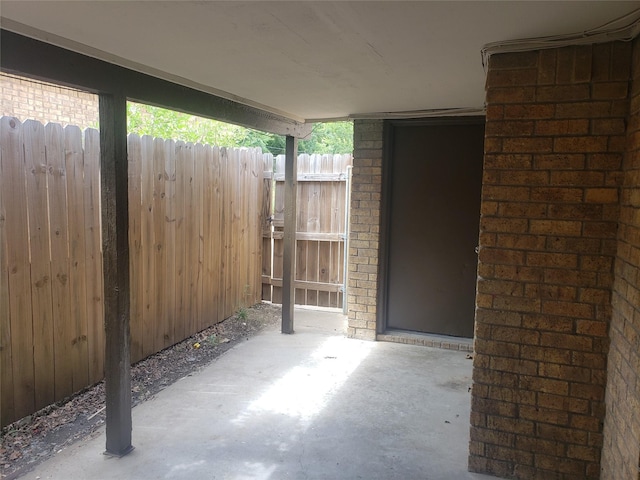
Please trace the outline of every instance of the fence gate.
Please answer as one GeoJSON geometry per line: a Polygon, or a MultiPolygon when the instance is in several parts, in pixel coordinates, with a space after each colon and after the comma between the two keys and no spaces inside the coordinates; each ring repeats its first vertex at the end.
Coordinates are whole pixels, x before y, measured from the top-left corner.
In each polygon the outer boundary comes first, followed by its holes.
{"type": "MultiPolygon", "coordinates": [[[[348,251],[347,227],[352,155],[309,155],[303,154],[298,157],[295,280],[295,304],[343,308],[345,299],[346,255],[348,251]]],[[[285,155],[280,155],[273,160],[272,155],[265,155],[265,207],[268,211],[264,216],[267,220],[263,227],[263,256],[262,299],[276,303],[282,303],[284,196],[284,175],[285,155]]]]}

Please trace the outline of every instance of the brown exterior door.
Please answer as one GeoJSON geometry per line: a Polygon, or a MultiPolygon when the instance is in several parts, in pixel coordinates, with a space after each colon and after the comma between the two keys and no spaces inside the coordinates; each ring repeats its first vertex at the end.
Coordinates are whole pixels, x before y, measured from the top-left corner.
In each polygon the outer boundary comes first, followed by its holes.
{"type": "Polygon", "coordinates": [[[477,259],[475,250],[478,240],[483,154],[484,124],[480,119],[457,123],[416,125],[402,124],[393,126],[391,130],[391,152],[387,172],[391,173],[388,219],[386,322],[388,328],[466,337],[473,337],[477,259]]]}

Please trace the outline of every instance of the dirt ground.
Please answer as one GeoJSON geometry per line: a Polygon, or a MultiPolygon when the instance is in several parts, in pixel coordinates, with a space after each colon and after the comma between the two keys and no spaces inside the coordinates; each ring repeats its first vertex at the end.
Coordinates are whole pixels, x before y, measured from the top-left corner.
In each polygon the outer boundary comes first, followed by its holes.
{"type": "MultiPolygon", "coordinates": [[[[2,429],[0,436],[0,478],[8,480],[18,477],[63,448],[90,435],[97,435],[96,431],[105,422],[105,405],[104,382],[100,382],[60,402],[49,406],[2,429]]],[[[235,345],[260,332],[263,328],[279,324],[281,317],[281,306],[263,303],[239,312],[222,322],[198,333],[187,339],[139,362],[132,367],[132,402],[134,406],[150,398],[179,379],[205,366],[235,345]]]]}

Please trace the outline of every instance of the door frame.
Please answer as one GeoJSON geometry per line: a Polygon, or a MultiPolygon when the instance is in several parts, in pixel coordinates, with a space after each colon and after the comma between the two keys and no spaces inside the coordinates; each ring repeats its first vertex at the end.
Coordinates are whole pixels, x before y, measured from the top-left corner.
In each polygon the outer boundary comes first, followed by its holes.
{"type": "MultiPolygon", "coordinates": [[[[389,273],[390,239],[390,222],[392,202],[392,168],[395,134],[397,128],[407,127],[432,126],[484,125],[486,121],[485,116],[461,116],[457,117],[441,117],[414,119],[385,120],[383,124],[383,140],[382,173],[379,250],[378,287],[376,317],[376,334],[383,334],[387,331],[388,319],[389,273]]],[[[478,223],[481,221],[478,213],[478,223]]]]}

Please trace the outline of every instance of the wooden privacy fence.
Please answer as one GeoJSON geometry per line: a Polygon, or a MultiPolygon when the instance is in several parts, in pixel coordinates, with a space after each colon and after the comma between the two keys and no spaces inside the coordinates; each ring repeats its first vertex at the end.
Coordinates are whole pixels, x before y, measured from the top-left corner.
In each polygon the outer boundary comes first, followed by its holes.
{"type": "Polygon", "coordinates": [[[102,316],[102,264],[100,231],[99,164],[99,136],[97,131],[89,130],[83,135],[79,128],[49,124],[45,127],[38,122],[28,121],[23,124],[11,117],[1,117],[0,122],[0,312],[1,319],[0,356],[1,383],[0,404],[2,425],[28,414],[102,378],[103,339],[102,316]]]}
{"type": "MultiPolygon", "coordinates": [[[[83,133],[76,127],[63,127],[7,117],[0,118],[0,373],[0,415],[3,426],[99,380],[103,377],[104,346],[98,131],[89,129],[83,133]]],[[[137,361],[233,314],[238,308],[258,302],[261,294],[261,232],[263,209],[263,157],[259,149],[228,149],[129,135],[129,160],[130,248],[132,361],[137,361]]]]}
{"type": "MultiPolygon", "coordinates": [[[[347,242],[346,232],[352,155],[309,155],[303,154],[298,156],[295,279],[295,304],[342,308],[344,299],[345,275],[345,246],[347,242]]],[[[273,157],[265,155],[265,195],[270,195],[265,218],[272,220],[266,222],[263,231],[262,298],[275,303],[282,303],[283,247],[284,200],[284,155],[276,156],[274,169],[273,157]]]]}

